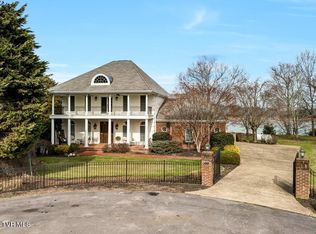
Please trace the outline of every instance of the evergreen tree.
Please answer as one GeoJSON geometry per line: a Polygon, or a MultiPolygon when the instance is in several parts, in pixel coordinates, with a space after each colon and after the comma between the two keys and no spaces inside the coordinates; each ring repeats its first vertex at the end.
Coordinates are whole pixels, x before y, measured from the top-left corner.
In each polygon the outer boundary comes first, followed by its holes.
{"type": "Polygon", "coordinates": [[[23,156],[40,137],[47,127],[48,120],[49,100],[48,89],[54,85],[54,81],[45,74],[47,67],[47,62],[42,60],[35,54],[35,50],[40,47],[35,41],[35,37],[32,31],[26,27],[27,17],[24,13],[26,5],[19,7],[18,2],[8,3],[1,2],[0,3],[0,157],[8,157],[10,158],[23,156]]]}

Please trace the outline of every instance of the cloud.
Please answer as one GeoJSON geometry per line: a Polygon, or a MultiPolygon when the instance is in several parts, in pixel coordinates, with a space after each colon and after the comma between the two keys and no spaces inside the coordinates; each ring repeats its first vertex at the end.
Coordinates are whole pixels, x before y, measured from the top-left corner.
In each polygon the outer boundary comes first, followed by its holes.
{"type": "Polygon", "coordinates": [[[194,17],[191,19],[192,20],[184,25],[184,29],[189,30],[191,30],[196,27],[202,24],[208,20],[215,21],[217,21],[218,17],[218,13],[214,11],[210,11],[208,12],[204,9],[200,9],[196,11],[194,17]]]}
{"type": "Polygon", "coordinates": [[[68,64],[54,63],[50,63],[49,66],[50,69],[55,68],[63,68],[68,67],[68,64]]]}

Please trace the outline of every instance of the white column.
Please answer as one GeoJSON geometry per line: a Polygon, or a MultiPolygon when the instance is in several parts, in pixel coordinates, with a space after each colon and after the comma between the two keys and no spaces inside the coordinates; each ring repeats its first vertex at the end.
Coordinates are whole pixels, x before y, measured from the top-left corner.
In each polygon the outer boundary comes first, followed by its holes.
{"type": "Polygon", "coordinates": [[[51,119],[51,144],[55,144],[55,123],[54,119],[51,119]]]}
{"type": "Polygon", "coordinates": [[[127,115],[130,115],[130,95],[127,95],[127,115]]]}
{"type": "Polygon", "coordinates": [[[145,103],[146,107],[145,105],[146,110],[145,108],[146,114],[147,116],[148,114],[148,95],[146,95],[146,97],[145,101],[146,99],[145,103]]]}
{"type": "Polygon", "coordinates": [[[54,95],[52,95],[52,115],[54,115],[54,95]]]}
{"type": "Polygon", "coordinates": [[[130,131],[130,119],[127,119],[127,144],[130,144],[130,134],[131,136],[130,131]]]}
{"type": "Polygon", "coordinates": [[[88,133],[88,119],[85,119],[85,136],[84,147],[88,147],[88,136],[89,138],[88,133]]]}
{"type": "Polygon", "coordinates": [[[67,142],[69,146],[71,143],[71,120],[69,117],[68,121],[68,125],[67,138],[67,142]]]}
{"type": "Polygon", "coordinates": [[[85,114],[87,117],[88,113],[88,95],[86,95],[85,98],[85,114]]]}
{"type": "Polygon", "coordinates": [[[112,144],[111,133],[111,128],[112,124],[111,123],[111,119],[108,119],[108,145],[111,145],[112,144]]]}
{"type": "Polygon", "coordinates": [[[111,99],[112,101],[112,97],[113,96],[109,95],[109,104],[108,102],[109,108],[109,115],[113,114],[112,113],[112,103],[111,99]]]}
{"type": "Polygon", "coordinates": [[[68,115],[70,115],[71,105],[71,99],[69,94],[68,96],[68,115]]]}
{"type": "Polygon", "coordinates": [[[149,147],[148,143],[149,139],[148,132],[148,119],[145,119],[145,149],[148,149],[149,147]]]}

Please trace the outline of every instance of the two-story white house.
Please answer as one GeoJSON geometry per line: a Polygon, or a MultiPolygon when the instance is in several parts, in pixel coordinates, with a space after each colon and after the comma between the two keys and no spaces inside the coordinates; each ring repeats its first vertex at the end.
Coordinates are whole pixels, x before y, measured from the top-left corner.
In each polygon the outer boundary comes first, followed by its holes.
{"type": "Polygon", "coordinates": [[[159,110],[169,94],[133,62],[128,60],[120,60],[111,62],[90,71],[58,85],[50,89],[52,96],[51,131],[51,138],[52,144],[60,143],[61,134],[68,144],[75,143],[81,143],[86,147],[90,144],[96,144],[105,143],[109,144],[116,143],[125,143],[139,145],[143,145],[147,149],[152,135],[156,130],[156,118],[159,110]]]}

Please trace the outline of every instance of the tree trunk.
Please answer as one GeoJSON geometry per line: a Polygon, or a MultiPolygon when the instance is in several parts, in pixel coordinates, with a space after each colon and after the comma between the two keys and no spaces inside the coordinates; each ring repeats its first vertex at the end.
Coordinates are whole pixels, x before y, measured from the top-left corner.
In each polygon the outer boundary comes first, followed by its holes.
{"type": "Polygon", "coordinates": [[[249,126],[245,127],[246,131],[246,136],[248,140],[249,134],[249,127],[247,127],[249,126]]]}
{"type": "Polygon", "coordinates": [[[199,154],[201,151],[201,143],[200,142],[198,143],[197,141],[196,145],[196,149],[199,154]]]}
{"type": "Polygon", "coordinates": [[[257,140],[257,129],[254,129],[252,130],[253,134],[253,142],[255,142],[256,144],[257,140]]]}
{"type": "Polygon", "coordinates": [[[311,119],[311,123],[312,133],[311,135],[313,136],[316,136],[315,125],[314,117],[312,115],[311,119]]]}

